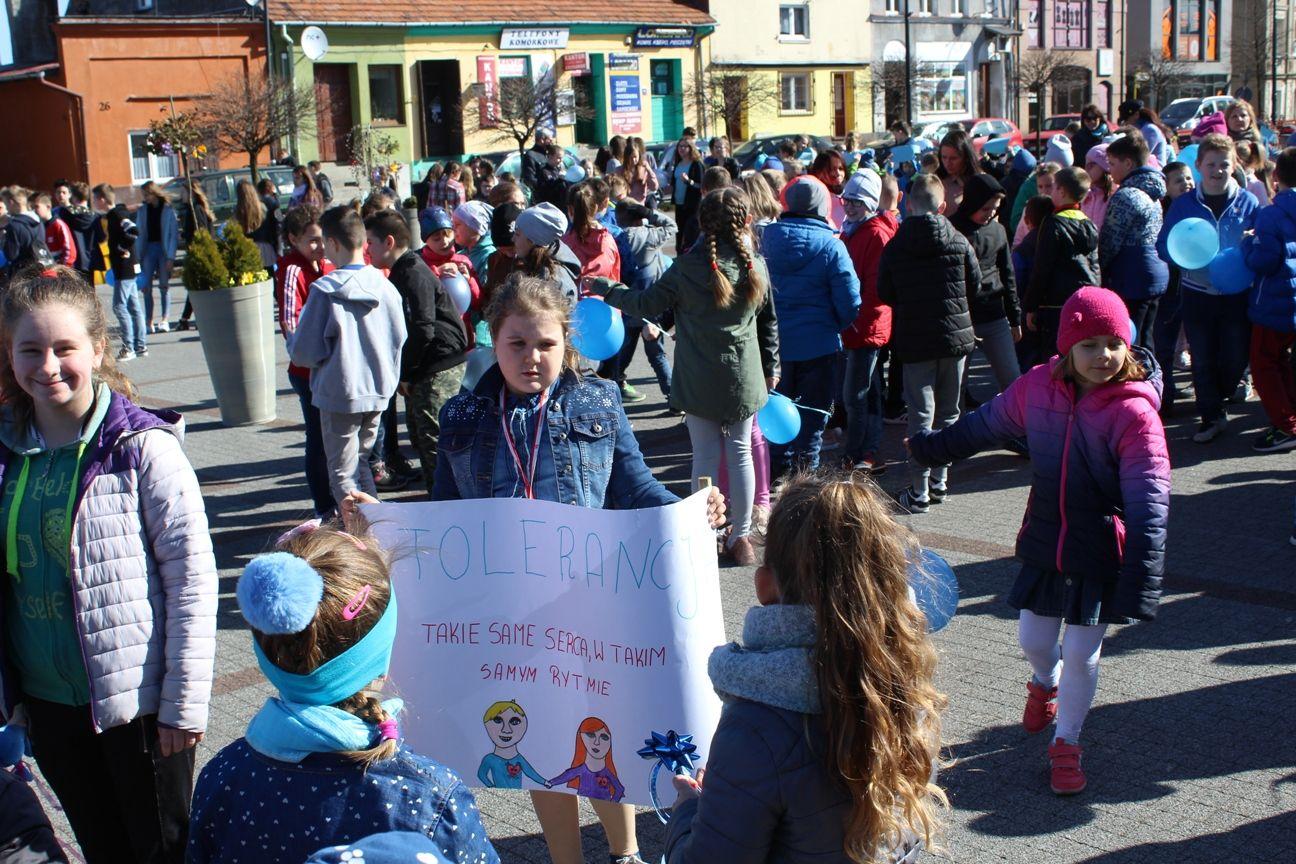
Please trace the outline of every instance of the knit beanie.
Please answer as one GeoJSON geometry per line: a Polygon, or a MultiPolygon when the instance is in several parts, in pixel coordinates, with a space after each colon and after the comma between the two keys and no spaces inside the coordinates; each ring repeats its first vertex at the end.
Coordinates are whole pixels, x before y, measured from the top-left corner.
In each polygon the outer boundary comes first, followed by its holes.
{"type": "Polygon", "coordinates": [[[1108,153],[1108,145],[1104,143],[1090,148],[1086,155],[1086,166],[1091,163],[1096,165],[1104,172],[1110,172],[1110,165],[1108,153]]]}
{"type": "Polygon", "coordinates": [[[822,182],[812,175],[800,175],[788,183],[783,190],[783,201],[785,209],[785,215],[814,218],[827,222],[831,213],[830,194],[827,188],[822,182]]]}
{"type": "Polygon", "coordinates": [[[1071,167],[1075,163],[1070,139],[1060,133],[1053,136],[1049,141],[1046,151],[1044,161],[1052,162],[1062,167],[1071,167]]]}
{"type": "Polygon", "coordinates": [[[455,209],[453,215],[468,226],[470,230],[479,235],[485,235],[489,233],[493,208],[487,203],[475,200],[471,200],[458,205],[455,209]]]}
{"type": "Polygon", "coordinates": [[[566,233],[568,226],[568,219],[557,207],[548,202],[542,202],[523,211],[517,216],[516,230],[537,246],[547,247],[555,243],[566,233]]]}
{"type": "Polygon", "coordinates": [[[876,171],[868,167],[862,167],[853,174],[844,186],[841,195],[842,199],[862,202],[870,213],[878,209],[881,191],[881,178],[876,171]]]}
{"type": "Polygon", "coordinates": [[[1060,317],[1057,348],[1064,358],[1077,343],[1086,339],[1105,336],[1118,336],[1128,345],[1132,340],[1130,316],[1124,302],[1115,292],[1102,287],[1086,286],[1075,292],[1066,302],[1062,308],[1060,317]]]}
{"type": "Polygon", "coordinates": [[[524,208],[513,202],[507,202],[493,209],[490,226],[490,231],[492,242],[496,247],[510,247],[514,245],[515,223],[524,208]]]}

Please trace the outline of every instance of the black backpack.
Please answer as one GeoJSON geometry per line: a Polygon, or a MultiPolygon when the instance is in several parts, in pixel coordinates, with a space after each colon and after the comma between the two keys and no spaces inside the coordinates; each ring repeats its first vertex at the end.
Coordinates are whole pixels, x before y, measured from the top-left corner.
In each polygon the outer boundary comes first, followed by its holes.
{"type": "Polygon", "coordinates": [[[47,267],[56,263],[45,242],[43,229],[39,224],[34,226],[28,220],[13,218],[7,226],[3,247],[7,260],[0,278],[7,282],[18,272],[32,265],[47,267]]]}

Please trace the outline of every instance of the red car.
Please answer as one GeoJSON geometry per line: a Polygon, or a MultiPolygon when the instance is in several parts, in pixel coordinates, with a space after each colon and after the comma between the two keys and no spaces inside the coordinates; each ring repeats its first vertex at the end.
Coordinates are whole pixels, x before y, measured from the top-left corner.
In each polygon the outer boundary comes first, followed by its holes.
{"type": "Polygon", "coordinates": [[[1020,131],[1012,121],[1002,118],[983,117],[949,121],[940,121],[924,124],[918,133],[938,145],[941,139],[950,131],[956,128],[961,128],[968,132],[974,150],[980,155],[986,142],[993,139],[1008,138],[1011,145],[1022,146],[1023,138],[1020,131]]]}
{"type": "Polygon", "coordinates": [[[1048,116],[1043,122],[1041,131],[1031,134],[1026,137],[1027,146],[1031,153],[1037,157],[1043,154],[1047,147],[1049,141],[1055,134],[1061,134],[1071,122],[1080,122],[1081,114],[1063,114],[1048,116]]]}

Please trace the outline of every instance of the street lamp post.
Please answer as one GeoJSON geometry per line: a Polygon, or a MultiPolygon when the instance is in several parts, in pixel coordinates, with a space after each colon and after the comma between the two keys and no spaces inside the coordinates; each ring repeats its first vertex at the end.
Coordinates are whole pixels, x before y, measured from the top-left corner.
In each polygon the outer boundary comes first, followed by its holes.
{"type": "Polygon", "coordinates": [[[910,0],[904,0],[903,10],[904,26],[905,70],[905,109],[904,114],[906,122],[912,126],[912,92],[913,70],[911,51],[910,24],[910,0]]]}
{"type": "Polygon", "coordinates": [[[1271,0],[1271,99],[1269,113],[1271,123],[1275,123],[1278,118],[1278,95],[1279,91],[1278,74],[1278,31],[1277,0],[1271,0]]]}

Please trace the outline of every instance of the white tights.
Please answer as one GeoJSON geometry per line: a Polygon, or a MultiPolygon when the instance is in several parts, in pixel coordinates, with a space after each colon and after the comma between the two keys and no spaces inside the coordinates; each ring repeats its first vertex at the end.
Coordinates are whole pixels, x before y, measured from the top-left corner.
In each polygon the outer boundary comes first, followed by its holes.
{"type": "Polygon", "coordinates": [[[1096,693],[1102,644],[1107,625],[1067,625],[1059,646],[1059,635],[1063,619],[1038,616],[1027,610],[1021,610],[1019,620],[1019,643],[1034,672],[1035,680],[1047,688],[1058,687],[1056,736],[1070,743],[1078,743],[1080,732],[1096,693]]]}

